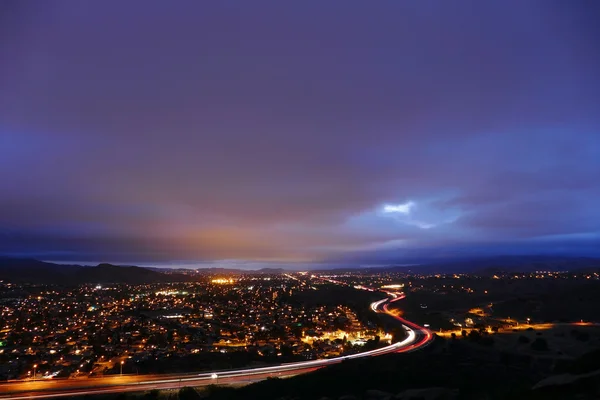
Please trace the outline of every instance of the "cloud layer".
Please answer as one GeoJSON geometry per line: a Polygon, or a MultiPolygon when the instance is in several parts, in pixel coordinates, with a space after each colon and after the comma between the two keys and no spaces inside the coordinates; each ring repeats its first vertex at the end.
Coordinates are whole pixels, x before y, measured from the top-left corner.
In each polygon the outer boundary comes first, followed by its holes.
{"type": "Polygon", "coordinates": [[[555,1],[453,2],[333,2],[305,1],[293,4],[274,1],[205,3],[192,1],[120,1],[87,2],[60,0],[51,2],[7,1],[0,16],[0,253],[29,254],[54,259],[137,261],[201,260],[360,261],[397,259],[420,254],[535,252],[599,253],[600,200],[600,55],[595,38],[600,37],[591,2],[574,4],[555,1]],[[385,204],[402,208],[395,213],[382,212],[385,204]]]}

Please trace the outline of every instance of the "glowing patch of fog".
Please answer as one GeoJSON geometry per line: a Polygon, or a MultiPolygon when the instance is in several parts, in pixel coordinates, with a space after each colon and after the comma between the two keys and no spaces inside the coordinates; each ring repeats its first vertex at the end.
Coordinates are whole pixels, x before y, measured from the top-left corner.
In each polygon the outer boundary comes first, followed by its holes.
{"type": "Polygon", "coordinates": [[[408,201],[407,203],[394,205],[387,204],[383,206],[382,210],[385,215],[389,217],[392,217],[398,221],[408,225],[415,226],[421,229],[430,229],[438,225],[437,224],[426,222],[420,220],[416,220],[411,217],[411,210],[416,207],[416,203],[412,201],[408,201]]]}
{"type": "Polygon", "coordinates": [[[398,213],[407,215],[410,214],[411,209],[415,206],[415,203],[411,201],[406,202],[408,203],[393,205],[384,205],[382,210],[386,213],[398,213]]]}

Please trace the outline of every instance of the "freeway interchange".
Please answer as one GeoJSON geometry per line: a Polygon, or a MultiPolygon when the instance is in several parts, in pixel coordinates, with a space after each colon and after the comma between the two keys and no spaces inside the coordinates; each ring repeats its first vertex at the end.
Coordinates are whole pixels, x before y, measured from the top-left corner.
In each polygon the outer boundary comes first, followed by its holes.
{"type": "MultiPolygon", "coordinates": [[[[0,399],[22,400],[27,399],[48,399],[61,397],[143,391],[158,389],[176,389],[186,386],[200,386],[212,384],[241,385],[265,379],[269,377],[285,377],[310,372],[323,367],[351,359],[376,356],[392,353],[410,352],[428,345],[433,339],[432,333],[427,329],[417,325],[398,316],[390,309],[390,305],[405,298],[404,293],[394,292],[384,292],[389,296],[370,305],[372,311],[389,315],[398,321],[406,331],[407,335],[405,339],[385,347],[355,354],[327,359],[288,363],[273,366],[202,373],[196,374],[158,375],[112,376],[79,380],[63,379],[36,381],[19,381],[0,384],[0,399]]],[[[370,288],[360,287],[360,290],[378,291],[370,288]]]]}

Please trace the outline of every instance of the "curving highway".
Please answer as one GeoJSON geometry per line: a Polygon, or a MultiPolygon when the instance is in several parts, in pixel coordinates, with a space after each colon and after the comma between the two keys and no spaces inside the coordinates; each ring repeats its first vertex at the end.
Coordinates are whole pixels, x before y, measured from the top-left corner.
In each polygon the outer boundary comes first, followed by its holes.
{"type": "MultiPolygon", "coordinates": [[[[371,304],[371,308],[374,312],[387,314],[399,321],[407,332],[407,337],[401,341],[382,348],[350,355],[328,359],[289,363],[274,366],[203,373],[195,375],[185,374],[180,375],[130,376],[114,376],[97,378],[32,381],[20,381],[0,384],[0,399],[22,400],[27,399],[47,399],[60,397],[117,393],[131,391],[144,391],[156,389],[177,389],[184,386],[199,386],[211,384],[226,384],[230,385],[245,384],[265,379],[269,377],[285,377],[305,373],[350,359],[377,356],[390,353],[414,351],[432,342],[433,336],[430,331],[394,314],[389,308],[392,303],[401,300],[405,297],[403,293],[387,292],[390,297],[378,301],[371,304]]],[[[366,287],[365,290],[375,291],[366,287]]]]}

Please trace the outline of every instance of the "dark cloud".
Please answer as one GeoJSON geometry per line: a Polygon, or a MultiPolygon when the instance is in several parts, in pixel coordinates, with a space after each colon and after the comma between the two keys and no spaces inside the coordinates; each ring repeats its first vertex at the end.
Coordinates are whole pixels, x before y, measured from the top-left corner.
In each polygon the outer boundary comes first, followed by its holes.
{"type": "Polygon", "coordinates": [[[355,249],[398,248],[434,248],[442,251],[467,246],[490,252],[494,243],[528,247],[529,240],[550,235],[596,232],[598,187],[600,181],[599,60],[593,2],[509,1],[495,3],[471,1],[375,2],[219,2],[105,1],[96,3],[64,0],[51,2],[5,1],[0,24],[0,229],[4,234],[0,252],[67,252],[82,259],[111,257],[130,260],[209,259],[327,259],[355,249]],[[416,203],[411,216],[397,219],[377,212],[384,203],[416,203]]]}

